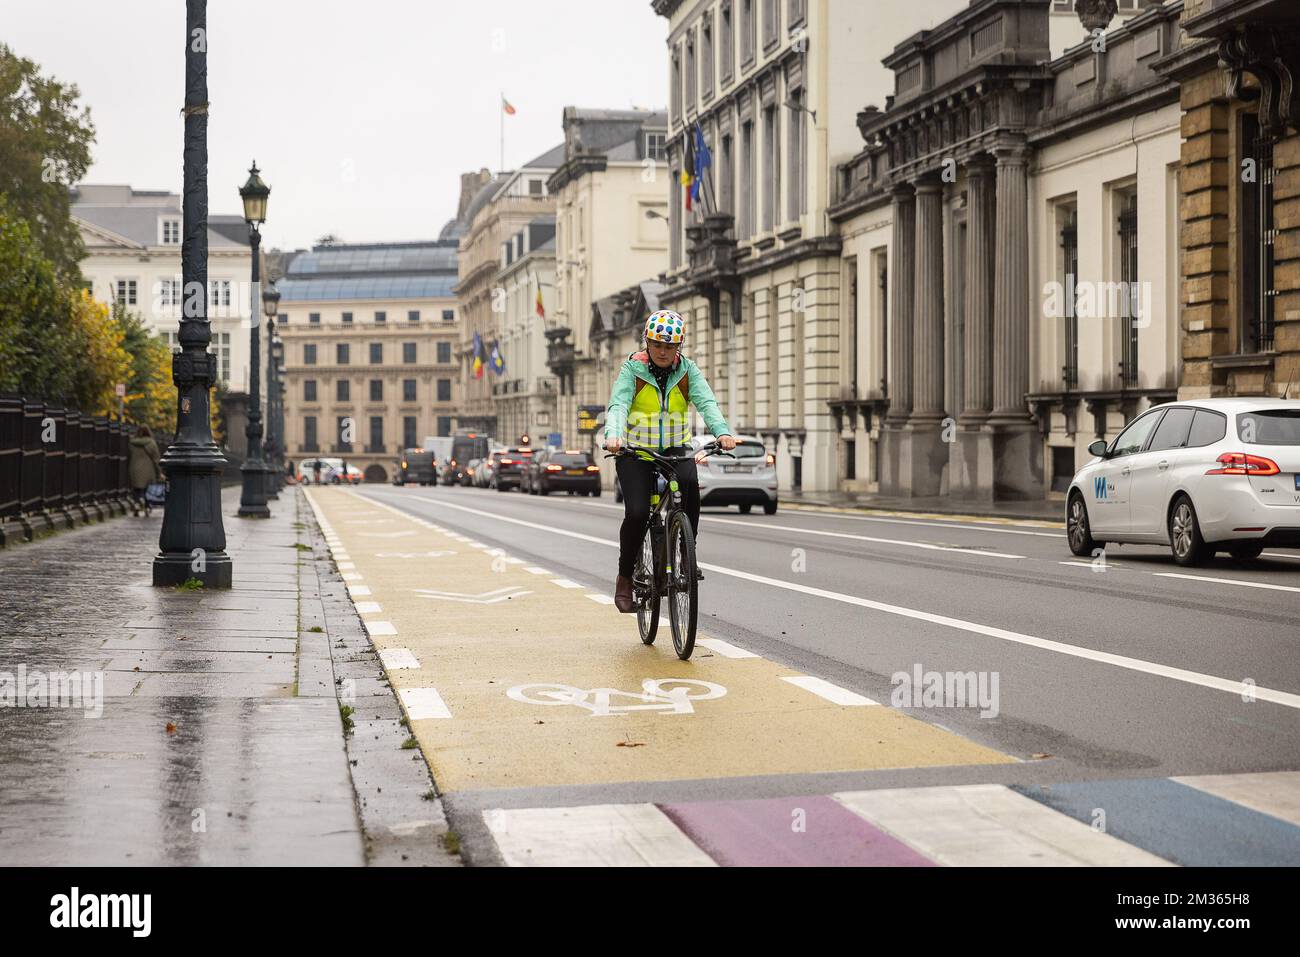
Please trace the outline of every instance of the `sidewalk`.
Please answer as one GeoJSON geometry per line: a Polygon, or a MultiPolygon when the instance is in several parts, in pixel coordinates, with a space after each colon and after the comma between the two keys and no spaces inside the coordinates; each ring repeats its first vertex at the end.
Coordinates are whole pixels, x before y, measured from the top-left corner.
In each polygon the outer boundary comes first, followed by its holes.
{"type": "MultiPolygon", "coordinates": [[[[120,519],[0,552],[0,779],[0,865],[362,865],[376,853],[367,833],[373,821],[353,787],[376,766],[346,751],[331,651],[354,662],[373,654],[350,607],[339,607],[342,583],[310,546],[315,524],[296,489],[282,491],[269,520],[236,519],[239,488],[223,490],[225,525],[236,578],[230,591],[159,589],[149,584],[162,516],[120,519]],[[86,695],[75,707],[53,706],[36,691],[54,671],[71,672],[86,695]],[[27,705],[14,707],[16,689],[25,675],[27,705]]],[[[385,806],[378,817],[405,820],[407,837],[417,832],[432,853],[432,806],[424,804],[422,821],[412,822],[411,802],[385,806]]],[[[387,740],[395,753],[404,735],[394,718],[387,740]]],[[[375,712],[392,691],[374,689],[375,712]]]]}
{"type": "Polygon", "coordinates": [[[940,515],[955,515],[1013,520],[1064,522],[1065,501],[1040,500],[990,503],[965,502],[945,496],[907,498],[883,496],[868,493],[856,494],[835,491],[817,492],[782,491],[781,504],[810,505],[868,510],[940,515]]]}

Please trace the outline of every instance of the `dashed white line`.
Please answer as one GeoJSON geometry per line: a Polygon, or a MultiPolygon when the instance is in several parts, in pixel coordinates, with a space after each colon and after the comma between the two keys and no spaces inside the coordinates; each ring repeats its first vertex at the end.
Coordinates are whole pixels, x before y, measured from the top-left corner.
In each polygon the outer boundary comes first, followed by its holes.
{"type": "Polygon", "coordinates": [[[355,608],[358,614],[369,614],[378,613],[382,611],[380,603],[371,601],[355,602],[355,608]]]}
{"type": "Polygon", "coordinates": [[[598,603],[606,605],[612,605],[615,603],[613,597],[602,594],[593,593],[589,593],[585,596],[598,603]]]}
{"type": "Polygon", "coordinates": [[[1158,577],[1163,577],[1236,585],[1240,586],[1297,593],[1300,592],[1300,587],[1216,577],[1167,572],[1165,573],[1153,573],[1158,577]]]}
{"type": "Polygon", "coordinates": [[[724,657],[732,659],[757,659],[761,656],[738,647],[716,638],[697,638],[696,644],[724,657]]]}
{"type": "Polygon", "coordinates": [[[566,579],[560,578],[550,579],[551,583],[563,588],[570,589],[575,589],[584,587],[579,583],[566,579]]]}
{"type": "Polygon", "coordinates": [[[406,709],[411,720],[437,719],[449,719],[453,716],[435,688],[426,687],[424,688],[409,688],[398,690],[399,698],[406,709]]]}
{"type": "Polygon", "coordinates": [[[372,637],[377,636],[392,636],[397,634],[397,630],[391,622],[385,621],[362,621],[367,631],[372,637]]]}
{"type": "Polygon", "coordinates": [[[821,697],[835,704],[845,706],[878,706],[878,702],[856,693],[833,684],[821,678],[810,676],[786,676],[780,679],[821,697]]]}
{"type": "Polygon", "coordinates": [[[385,668],[389,670],[417,669],[421,667],[418,659],[407,647],[380,649],[379,654],[380,659],[385,668]]]}

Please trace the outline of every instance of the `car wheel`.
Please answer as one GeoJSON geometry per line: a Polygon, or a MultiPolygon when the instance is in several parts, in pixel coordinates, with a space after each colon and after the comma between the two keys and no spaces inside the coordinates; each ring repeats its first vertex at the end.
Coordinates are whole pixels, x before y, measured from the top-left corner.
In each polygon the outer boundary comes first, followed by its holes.
{"type": "Polygon", "coordinates": [[[1086,505],[1081,494],[1075,493],[1071,495],[1067,509],[1067,532],[1068,544],[1073,555],[1084,557],[1091,557],[1097,549],[1105,547],[1105,543],[1095,540],[1092,536],[1086,505]]]}
{"type": "Polygon", "coordinates": [[[602,493],[602,489],[598,488],[591,492],[591,495],[595,497],[600,497],[602,493]]]}
{"type": "Polygon", "coordinates": [[[1263,545],[1248,544],[1246,545],[1237,545],[1229,548],[1229,553],[1232,558],[1237,561],[1248,561],[1257,558],[1262,552],[1263,545]]]}
{"type": "Polygon", "coordinates": [[[1192,502],[1186,495],[1181,495],[1175,502],[1169,518],[1169,536],[1174,559],[1179,564],[1185,566],[1199,565],[1206,557],[1209,551],[1202,537],[1192,502]]]}
{"type": "Polygon", "coordinates": [[[764,504],[763,508],[765,515],[771,515],[776,514],[778,505],[777,500],[764,504]]]}
{"type": "Polygon", "coordinates": [[[751,513],[752,509],[752,504],[747,503],[739,505],[739,509],[740,513],[746,515],[751,513]]]}

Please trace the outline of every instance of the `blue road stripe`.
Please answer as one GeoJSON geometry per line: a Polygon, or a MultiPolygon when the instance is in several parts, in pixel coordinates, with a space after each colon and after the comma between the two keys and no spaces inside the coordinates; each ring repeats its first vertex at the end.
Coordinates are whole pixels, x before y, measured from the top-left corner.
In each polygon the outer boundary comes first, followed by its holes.
{"type": "Polygon", "coordinates": [[[1075,782],[1047,785],[1013,785],[1013,790],[1091,826],[1097,809],[1104,811],[1106,833],[1177,864],[1189,866],[1300,866],[1300,827],[1274,817],[1168,779],[1157,779],[1075,782]]]}

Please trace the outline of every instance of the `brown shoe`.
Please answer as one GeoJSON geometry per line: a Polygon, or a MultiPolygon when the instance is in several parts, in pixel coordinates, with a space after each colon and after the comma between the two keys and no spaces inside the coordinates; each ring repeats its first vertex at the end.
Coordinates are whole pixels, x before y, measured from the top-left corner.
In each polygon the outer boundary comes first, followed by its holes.
{"type": "Polygon", "coordinates": [[[630,578],[619,575],[616,580],[615,598],[615,605],[620,613],[631,613],[635,611],[633,593],[632,582],[630,578]]]}

